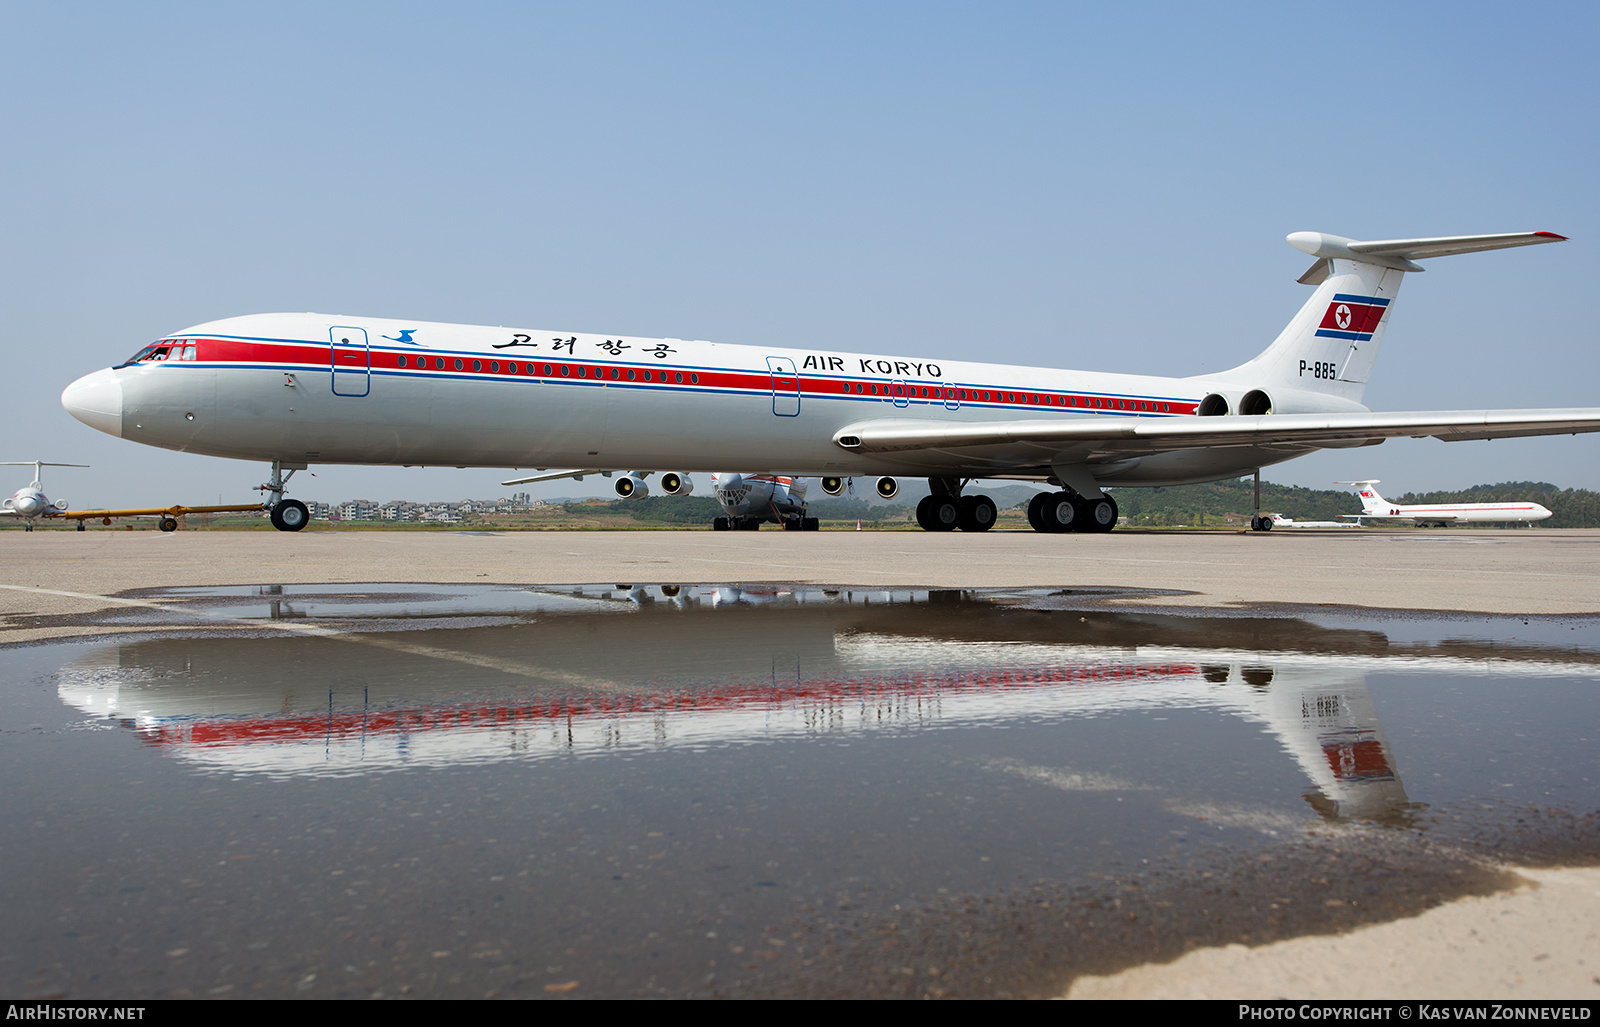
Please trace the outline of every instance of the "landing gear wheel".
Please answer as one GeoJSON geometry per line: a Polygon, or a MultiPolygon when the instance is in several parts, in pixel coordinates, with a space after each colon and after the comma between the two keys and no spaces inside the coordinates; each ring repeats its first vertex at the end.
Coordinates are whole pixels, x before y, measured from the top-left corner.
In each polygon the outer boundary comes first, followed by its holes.
{"type": "Polygon", "coordinates": [[[811,517],[802,518],[802,530],[807,531],[816,531],[820,530],[820,522],[819,518],[811,517]]]}
{"type": "Polygon", "coordinates": [[[738,522],[738,530],[753,531],[757,531],[760,529],[761,521],[753,519],[743,519],[738,522]]]}
{"type": "Polygon", "coordinates": [[[783,530],[788,531],[797,531],[802,530],[802,524],[800,519],[796,518],[792,518],[781,522],[783,530]]]}
{"type": "Polygon", "coordinates": [[[1064,491],[1046,495],[1045,502],[1041,505],[1040,518],[1047,531],[1057,533],[1079,530],[1085,514],[1075,497],[1064,491]]]}
{"type": "Polygon", "coordinates": [[[930,496],[927,508],[927,520],[926,529],[934,531],[953,531],[957,526],[960,514],[958,500],[950,496],[930,496]]]}
{"type": "Polygon", "coordinates": [[[928,512],[934,497],[929,495],[919,501],[915,509],[915,521],[924,530],[933,530],[928,512]]]}
{"type": "Polygon", "coordinates": [[[1029,502],[1027,510],[1027,521],[1035,531],[1043,533],[1050,530],[1044,520],[1043,509],[1052,494],[1040,492],[1036,494],[1029,502]]]}
{"type": "Polygon", "coordinates": [[[725,531],[730,530],[730,525],[727,517],[715,517],[712,523],[712,527],[714,531],[725,531]]]}
{"type": "Polygon", "coordinates": [[[84,519],[78,518],[76,530],[81,532],[86,530],[84,519]]]}
{"type": "Polygon", "coordinates": [[[158,523],[159,530],[163,532],[176,532],[178,525],[176,519],[169,517],[162,517],[158,523]]]}
{"type": "Polygon", "coordinates": [[[1096,533],[1108,533],[1115,528],[1118,518],[1118,508],[1115,500],[1107,495],[1099,499],[1086,501],[1085,507],[1086,516],[1081,530],[1096,533]]]}
{"type": "Polygon", "coordinates": [[[272,507],[269,516],[272,526],[281,531],[293,532],[301,530],[310,520],[309,511],[305,504],[299,501],[286,499],[281,501],[272,507]]]}
{"type": "Polygon", "coordinates": [[[998,510],[992,500],[982,495],[964,496],[959,502],[957,526],[961,531],[982,532],[989,530],[995,522],[998,510]]]}
{"type": "Polygon", "coordinates": [[[1272,522],[1270,518],[1260,515],[1251,517],[1250,530],[1261,532],[1271,530],[1272,522]]]}

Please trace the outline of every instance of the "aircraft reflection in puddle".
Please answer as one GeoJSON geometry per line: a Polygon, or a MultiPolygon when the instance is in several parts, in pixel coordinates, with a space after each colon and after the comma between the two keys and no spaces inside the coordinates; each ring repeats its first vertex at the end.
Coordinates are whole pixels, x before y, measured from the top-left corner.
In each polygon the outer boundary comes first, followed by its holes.
{"type": "Polygon", "coordinates": [[[1411,810],[1365,681],[1368,669],[1505,674],[1517,668],[1464,659],[1379,657],[1381,634],[1329,629],[1301,621],[1219,620],[1012,609],[1017,594],[671,586],[523,590],[420,586],[325,586],[313,590],[185,590],[183,596],[222,603],[231,620],[278,622],[287,636],[143,640],[99,650],[62,671],[59,697],[90,716],[116,720],[170,755],[219,771],[290,776],[341,774],[558,756],[587,756],[1025,722],[1168,709],[1214,710],[1264,725],[1312,782],[1307,801],[1326,819],[1406,823],[1411,810]],[[371,630],[398,617],[412,624],[464,623],[453,630],[371,630]],[[314,620],[315,636],[296,632],[314,620]]]}

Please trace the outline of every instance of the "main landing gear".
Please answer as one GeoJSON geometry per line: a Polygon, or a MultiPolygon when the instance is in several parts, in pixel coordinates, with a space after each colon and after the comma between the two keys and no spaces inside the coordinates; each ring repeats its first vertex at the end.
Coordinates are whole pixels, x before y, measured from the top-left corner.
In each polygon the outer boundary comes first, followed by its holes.
{"type": "Polygon", "coordinates": [[[1116,501],[1106,494],[1097,499],[1089,500],[1070,492],[1061,491],[1052,493],[1039,493],[1029,504],[1027,514],[1029,523],[1036,531],[1050,533],[1080,532],[1093,533],[1109,533],[1117,524],[1119,514],[1116,501]]]}
{"type": "Polygon", "coordinates": [[[299,501],[284,498],[284,492],[288,481],[297,470],[305,469],[306,464],[288,465],[288,474],[283,473],[285,465],[282,461],[273,461],[270,480],[257,488],[270,496],[264,504],[269,513],[269,520],[277,530],[292,532],[301,530],[310,521],[310,514],[306,505],[299,501]]]}
{"type": "Polygon", "coordinates": [[[1266,532],[1271,530],[1273,526],[1272,517],[1261,514],[1260,505],[1260,471],[1258,467],[1254,472],[1253,491],[1253,505],[1254,511],[1250,521],[1250,530],[1260,532],[1266,532]]]}
{"type": "Polygon", "coordinates": [[[995,523],[998,509],[989,497],[979,494],[961,496],[961,490],[964,484],[957,479],[929,478],[931,494],[918,503],[915,516],[919,526],[928,531],[942,531],[959,530],[971,532],[987,532],[995,523]]]}

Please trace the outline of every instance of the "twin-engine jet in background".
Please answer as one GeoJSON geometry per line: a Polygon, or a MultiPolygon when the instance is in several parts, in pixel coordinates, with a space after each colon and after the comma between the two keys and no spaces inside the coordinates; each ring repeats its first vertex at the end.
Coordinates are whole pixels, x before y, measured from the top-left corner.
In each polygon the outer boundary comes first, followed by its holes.
{"type": "Polygon", "coordinates": [[[1339,515],[1361,523],[1372,521],[1406,523],[1444,527],[1467,523],[1530,522],[1550,518],[1553,512],[1539,504],[1528,501],[1418,505],[1394,505],[1380,496],[1374,488],[1378,480],[1334,483],[1348,484],[1355,488],[1363,503],[1363,513],[1339,515]]]}
{"type": "Polygon", "coordinates": [[[116,518],[150,516],[159,517],[158,526],[163,533],[177,530],[179,517],[192,513],[258,511],[264,509],[262,504],[192,507],[177,505],[161,508],[69,510],[67,501],[51,502],[42,490],[41,471],[43,466],[68,467],[86,467],[90,466],[36,461],[0,462],[0,466],[33,466],[35,470],[34,481],[0,503],[0,517],[23,518],[25,531],[32,531],[37,519],[68,519],[77,521],[77,530],[84,531],[86,520],[99,520],[108,525],[116,518]]]}
{"type": "Polygon", "coordinates": [[[311,314],[264,314],[205,323],[146,346],[125,363],[84,376],[63,391],[65,409],[100,431],[158,447],[272,463],[268,504],[277,527],[294,531],[306,522],[306,506],[284,496],[288,474],[316,463],[500,467],[673,468],[678,474],[732,467],[780,475],[875,478],[879,495],[895,495],[898,477],[927,477],[932,494],[920,520],[929,530],[989,528],[993,503],[965,488],[980,477],[1046,482],[1056,487],[1029,507],[1029,521],[1039,531],[1110,530],[1118,507],[1103,487],[1177,485],[1237,477],[1318,449],[1360,447],[1403,436],[1458,440],[1600,431],[1600,408],[1375,413],[1360,403],[1402,279],[1427,258],[1560,241],[1558,234],[1538,233],[1362,242],[1316,233],[1294,233],[1289,242],[1317,259],[1300,280],[1316,290],[1275,341],[1258,356],[1226,372],[1181,378],[1060,370],[843,351],[796,350],[311,314]]]}
{"type": "Polygon", "coordinates": [[[33,466],[35,473],[31,483],[15,492],[12,496],[0,502],[0,516],[24,521],[24,531],[32,531],[37,519],[64,515],[68,509],[68,504],[65,500],[52,503],[42,489],[42,467],[85,467],[90,466],[37,461],[4,461],[0,466],[33,466]]]}
{"type": "MultiPolygon", "coordinates": [[[[714,472],[711,476],[713,495],[725,515],[713,519],[713,530],[756,530],[764,523],[777,523],[786,530],[819,530],[819,519],[808,516],[805,498],[807,487],[803,479],[787,475],[714,472]]],[[[613,481],[613,491],[621,499],[640,499],[648,497],[650,488],[646,480],[653,472],[630,471],[613,481]]],[[[612,473],[598,468],[540,474],[503,481],[508,486],[571,479],[581,481],[585,476],[597,474],[610,479],[612,473]]],[[[688,473],[667,472],[661,475],[660,483],[664,492],[671,496],[689,496],[695,487],[688,473]]],[[[831,479],[831,495],[836,495],[844,488],[840,479],[831,479]]],[[[825,490],[830,487],[829,481],[824,481],[825,490]]]]}

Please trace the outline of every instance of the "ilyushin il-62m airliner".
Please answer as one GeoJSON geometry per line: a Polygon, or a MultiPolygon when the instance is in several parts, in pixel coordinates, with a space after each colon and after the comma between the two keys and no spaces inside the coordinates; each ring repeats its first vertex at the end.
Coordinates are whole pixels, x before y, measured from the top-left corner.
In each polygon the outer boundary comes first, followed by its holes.
{"type": "Polygon", "coordinates": [[[311,314],[261,314],[204,323],[145,346],[125,363],[89,374],[65,388],[61,402],[76,418],[109,434],[163,448],[272,463],[265,504],[278,528],[297,531],[307,520],[306,506],[283,495],[293,471],[321,463],[672,471],[741,471],[821,477],[824,491],[835,495],[849,477],[874,476],[879,495],[894,497],[899,477],[927,477],[932,491],[918,520],[927,528],[984,530],[995,521],[992,500],[964,490],[973,478],[1020,479],[1054,484],[1029,506],[1029,521],[1038,531],[1108,531],[1117,522],[1117,505],[1103,487],[1176,485],[1237,477],[1321,448],[1355,448],[1402,436],[1465,440],[1600,431],[1600,408],[1377,413],[1360,403],[1402,279],[1426,258],[1560,241],[1561,235],[1537,233],[1362,242],[1316,233],[1294,233],[1287,241],[1317,259],[1300,280],[1316,291],[1274,342],[1255,358],[1222,373],[1176,378],[998,365],[856,352],[828,352],[311,314]]]}

